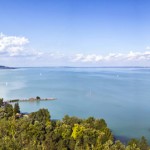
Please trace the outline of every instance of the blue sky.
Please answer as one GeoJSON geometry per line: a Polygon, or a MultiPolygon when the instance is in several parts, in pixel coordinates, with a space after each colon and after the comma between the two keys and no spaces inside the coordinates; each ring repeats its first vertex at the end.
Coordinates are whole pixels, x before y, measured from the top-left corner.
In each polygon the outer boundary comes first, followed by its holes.
{"type": "Polygon", "coordinates": [[[1,34],[0,39],[0,65],[23,66],[90,66],[110,66],[108,65],[116,66],[120,65],[124,66],[133,65],[150,66],[150,1],[148,0],[0,0],[0,30],[1,34]]]}

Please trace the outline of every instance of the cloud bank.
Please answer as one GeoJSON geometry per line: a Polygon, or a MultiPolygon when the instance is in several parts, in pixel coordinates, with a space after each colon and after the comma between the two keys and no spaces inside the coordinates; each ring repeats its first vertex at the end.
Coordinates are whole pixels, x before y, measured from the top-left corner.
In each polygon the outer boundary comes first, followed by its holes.
{"type": "Polygon", "coordinates": [[[58,61],[59,63],[59,60],[63,59],[64,55],[64,54],[57,51],[43,51],[35,50],[34,48],[30,47],[29,46],[29,39],[28,39],[25,37],[12,36],[8,36],[2,33],[0,33],[0,65],[19,66],[42,66],[55,65],[54,61],[55,62],[58,61]]]}
{"type": "Polygon", "coordinates": [[[68,66],[72,65],[73,66],[87,66],[95,66],[93,65],[100,66],[104,65],[103,66],[107,65],[111,66],[118,65],[126,66],[131,65],[129,66],[136,65],[143,65],[150,66],[150,47],[148,46],[146,47],[146,51],[142,52],[135,52],[131,51],[127,53],[110,53],[105,55],[97,54],[92,53],[94,54],[75,53],[71,55],[57,51],[47,51],[41,50],[41,51],[33,49],[34,48],[29,47],[29,41],[26,37],[10,36],[5,35],[1,33],[0,36],[0,65],[19,66],[61,66],[63,65],[68,66]]]}
{"type": "Polygon", "coordinates": [[[28,39],[24,37],[8,36],[5,35],[1,33],[0,36],[0,55],[15,56],[22,54],[24,54],[24,47],[28,42],[29,44],[29,40],[28,39]]]}
{"type": "Polygon", "coordinates": [[[123,53],[111,53],[107,55],[102,55],[90,54],[86,55],[82,54],[76,54],[74,58],[71,60],[74,62],[85,62],[83,63],[90,62],[106,62],[110,61],[108,62],[119,61],[137,61],[146,60],[150,60],[150,51],[140,52],[134,52],[130,51],[130,52],[125,54],[123,53]]]}

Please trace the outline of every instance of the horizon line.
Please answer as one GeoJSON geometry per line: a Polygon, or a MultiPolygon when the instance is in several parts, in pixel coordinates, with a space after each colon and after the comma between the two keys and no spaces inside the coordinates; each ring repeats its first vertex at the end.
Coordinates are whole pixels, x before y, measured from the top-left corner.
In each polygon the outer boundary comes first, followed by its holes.
{"type": "Polygon", "coordinates": [[[14,67],[17,68],[150,68],[150,66],[94,66],[96,67],[92,66],[24,66],[20,67],[14,67]]]}

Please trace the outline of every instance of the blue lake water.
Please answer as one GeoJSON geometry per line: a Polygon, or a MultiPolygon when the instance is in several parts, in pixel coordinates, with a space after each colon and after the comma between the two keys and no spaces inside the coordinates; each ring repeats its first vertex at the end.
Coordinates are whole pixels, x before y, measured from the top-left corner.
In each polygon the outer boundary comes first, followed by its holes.
{"type": "Polygon", "coordinates": [[[61,68],[57,68],[23,68],[11,70],[0,70],[0,97],[3,97],[5,100],[10,99],[21,98],[21,99],[39,96],[44,98],[54,97],[58,99],[53,101],[29,102],[20,102],[20,107],[22,112],[32,112],[37,110],[41,108],[46,108],[50,111],[52,119],[60,119],[66,114],[72,116],[76,116],[84,118],[91,116],[98,118],[104,118],[109,126],[112,130],[115,135],[130,138],[139,138],[144,135],[150,142],[150,73],[150,68],[61,68]]]}

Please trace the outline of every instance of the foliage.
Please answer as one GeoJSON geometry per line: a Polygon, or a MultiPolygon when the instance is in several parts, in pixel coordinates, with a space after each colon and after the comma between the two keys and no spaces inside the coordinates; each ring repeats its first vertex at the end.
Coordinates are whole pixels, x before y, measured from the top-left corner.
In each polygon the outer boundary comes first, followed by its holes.
{"type": "Polygon", "coordinates": [[[0,108],[3,104],[3,98],[0,98],[0,108]]]}
{"type": "Polygon", "coordinates": [[[12,105],[7,103],[4,110],[5,112],[5,116],[8,120],[8,118],[13,116],[13,106],[12,105]]]}
{"type": "Polygon", "coordinates": [[[77,124],[75,124],[73,128],[73,131],[71,136],[76,140],[82,138],[84,134],[85,127],[81,125],[77,124]]]}
{"type": "Polygon", "coordinates": [[[14,114],[19,113],[20,113],[20,108],[18,103],[15,103],[14,106],[14,114]]]}
{"type": "Polygon", "coordinates": [[[10,103],[17,102],[19,102],[19,99],[15,99],[13,100],[9,100],[10,103]]]}
{"type": "Polygon", "coordinates": [[[38,96],[35,98],[38,100],[42,99],[38,96]]]}
{"type": "Polygon", "coordinates": [[[44,124],[48,121],[50,120],[50,115],[47,109],[40,109],[39,111],[31,113],[30,116],[31,122],[34,123],[37,121],[41,123],[45,123],[44,124]]]}
{"type": "MultiPolygon", "coordinates": [[[[149,148],[147,141],[143,136],[141,139],[131,139],[128,144],[129,145],[124,145],[122,142],[114,140],[111,130],[108,128],[106,123],[104,119],[95,119],[94,117],[90,117],[86,119],[82,119],[75,117],[69,117],[67,114],[62,120],[50,120],[50,115],[47,109],[40,109],[39,111],[29,114],[29,117],[24,117],[17,119],[14,118],[13,113],[13,109],[12,105],[8,104],[3,108],[0,108],[0,149],[3,150],[11,149],[12,150],[25,150],[29,149],[34,150],[148,150],[149,148]]],[[[19,106],[16,102],[16,106],[14,106],[14,112],[19,112],[15,110],[19,106]]]]}

